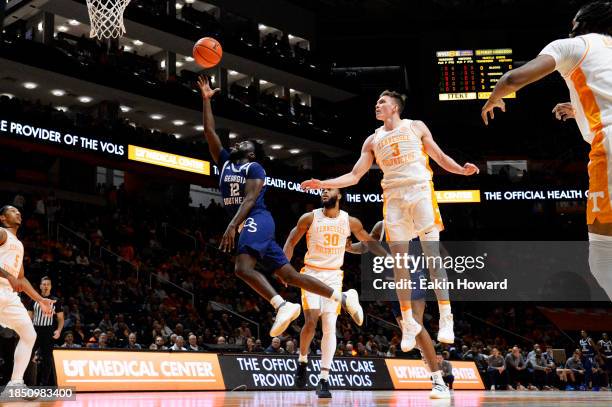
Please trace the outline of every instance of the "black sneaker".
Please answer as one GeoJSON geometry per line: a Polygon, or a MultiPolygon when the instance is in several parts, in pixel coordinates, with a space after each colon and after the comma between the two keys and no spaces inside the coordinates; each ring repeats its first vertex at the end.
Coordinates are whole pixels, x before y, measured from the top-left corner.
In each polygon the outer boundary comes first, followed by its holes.
{"type": "Polygon", "coordinates": [[[317,387],[316,393],[319,398],[331,398],[332,396],[330,391],[329,390],[329,384],[327,380],[321,379],[320,379],[318,384],[317,387]]]}
{"type": "Polygon", "coordinates": [[[308,363],[304,362],[299,362],[296,372],[294,376],[295,380],[295,386],[298,388],[302,389],[306,387],[307,383],[307,369],[308,363]]]}

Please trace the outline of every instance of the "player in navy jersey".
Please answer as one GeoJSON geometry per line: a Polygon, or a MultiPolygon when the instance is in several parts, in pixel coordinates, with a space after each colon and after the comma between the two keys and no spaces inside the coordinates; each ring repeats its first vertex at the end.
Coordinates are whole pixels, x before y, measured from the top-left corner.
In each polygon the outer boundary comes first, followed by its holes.
{"type": "Polygon", "coordinates": [[[221,241],[220,249],[226,252],[233,252],[236,248],[235,274],[264,298],[277,310],[275,321],[270,331],[272,337],[282,334],[291,322],[300,315],[301,305],[284,301],[263,274],[254,269],[258,260],[262,262],[266,269],[277,275],[281,281],[289,285],[295,286],[341,303],[346,309],[355,321],[363,321],[363,311],[359,303],[357,291],[351,290],[343,293],[330,287],[314,277],[299,273],[291,266],[282,249],[275,241],[275,226],[274,221],[264,202],[266,173],[264,169],[257,161],[262,156],[263,149],[259,143],[252,141],[245,141],[238,143],[228,151],[224,149],[215,129],[214,119],[210,100],[220,89],[211,89],[207,77],[201,76],[198,82],[203,100],[203,117],[204,131],[211,155],[220,168],[220,188],[223,204],[231,219],[221,241]],[[237,245],[235,247],[237,231],[239,235],[237,245]]]}

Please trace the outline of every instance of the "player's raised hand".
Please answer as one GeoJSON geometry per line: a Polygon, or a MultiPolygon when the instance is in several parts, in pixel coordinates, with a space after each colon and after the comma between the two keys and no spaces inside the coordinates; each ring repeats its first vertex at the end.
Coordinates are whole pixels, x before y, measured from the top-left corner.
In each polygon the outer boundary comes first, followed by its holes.
{"type": "Polygon", "coordinates": [[[236,232],[236,227],[230,223],[227,228],[222,238],[221,243],[219,249],[227,253],[231,253],[234,248],[236,232]]]}
{"type": "Polygon", "coordinates": [[[555,115],[556,119],[560,120],[565,121],[569,119],[575,118],[575,110],[569,101],[564,103],[560,103],[556,105],[552,111],[555,115]]]}
{"type": "Polygon", "coordinates": [[[494,119],[494,109],[497,108],[501,109],[502,112],[505,112],[505,102],[501,99],[493,99],[489,98],[483,107],[481,111],[481,115],[483,122],[488,126],[489,116],[490,114],[490,119],[494,119]]]}
{"type": "Polygon", "coordinates": [[[305,191],[319,189],[322,189],[321,180],[317,179],[311,179],[309,180],[303,181],[301,184],[301,188],[305,191]]]}
{"type": "Polygon", "coordinates": [[[469,176],[475,174],[479,174],[479,168],[475,165],[471,163],[465,163],[463,167],[464,170],[463,175],[469,176]]]}
{"type": "Polygon", "coordinates": [[[53,304],[57,301],[46,298],[43,298],[39,303],[41,309],[44,314],[49,315],[53,313],[53,304]]]}
{"type": "Polygon", "coordinates": [[[212,98],[214,95],[220,91],[220,88],[211,89],[208,78],[204,75],[200,75],[197,83],[200,89],[203,98],[208,100],[212,98]]]}

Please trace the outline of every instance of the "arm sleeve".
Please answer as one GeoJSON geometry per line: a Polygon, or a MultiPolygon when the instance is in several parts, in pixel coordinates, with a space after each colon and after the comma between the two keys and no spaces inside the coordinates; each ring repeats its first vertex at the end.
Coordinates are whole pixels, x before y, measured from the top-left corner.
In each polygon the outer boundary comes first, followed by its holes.
{"type": "MultiPolygon", "coordinates": [[[[216,164],[220,167],[221,167],[228,161],[230,156],[229,152],[225,149],[222,149],[219,155],[219,162],[216,164]]],[[[219,168],[219,171],[221,171],[221,168],[219,168]]]]}
{"type": "Polygon", "coordinates": [[[254,162],[249,166],[247,170],[246,177],[248,179],[261,179],[265,180],[266,179],[266,175],[265,171],[262,166],[258,163],[254,162]]]}
{"type": "Polygon", "coordinates": [[[556,70],[563,76],[567,76],[580,62],[587,50],[587,45],[585,40],[579,36],[575,38],[570,38],[557,40],[550,43],[541,51],[539,55],[548,55],[554,58],[556,65],[556,70]]]}

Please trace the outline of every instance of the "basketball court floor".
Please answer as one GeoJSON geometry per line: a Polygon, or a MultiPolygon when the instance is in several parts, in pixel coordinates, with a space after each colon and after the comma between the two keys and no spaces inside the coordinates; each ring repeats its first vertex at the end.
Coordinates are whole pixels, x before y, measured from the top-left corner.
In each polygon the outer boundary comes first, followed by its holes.
{"type": "Polygon", "coordinates": [[[481,406],[523,406],[536,407],[571,406],[575,407],[586,406],[612,406],[612,392],[567,392],[553,391],[549,392],[467,391],[455,391],[451,400],[430,400],[427,391],[333,391],[333,399],[318,399],[313,391],[308,392],[304,391],[236,391],[234,392],[174,392],[152,393],[78,393],[76,401],[42,402],[44,401],[6,403],[7,407],[17,406],[108,407],[264,407],[313,406],[350,406],[354,407],[387,406],[407,407],[436,406],[476,407],[481,406]]]}

